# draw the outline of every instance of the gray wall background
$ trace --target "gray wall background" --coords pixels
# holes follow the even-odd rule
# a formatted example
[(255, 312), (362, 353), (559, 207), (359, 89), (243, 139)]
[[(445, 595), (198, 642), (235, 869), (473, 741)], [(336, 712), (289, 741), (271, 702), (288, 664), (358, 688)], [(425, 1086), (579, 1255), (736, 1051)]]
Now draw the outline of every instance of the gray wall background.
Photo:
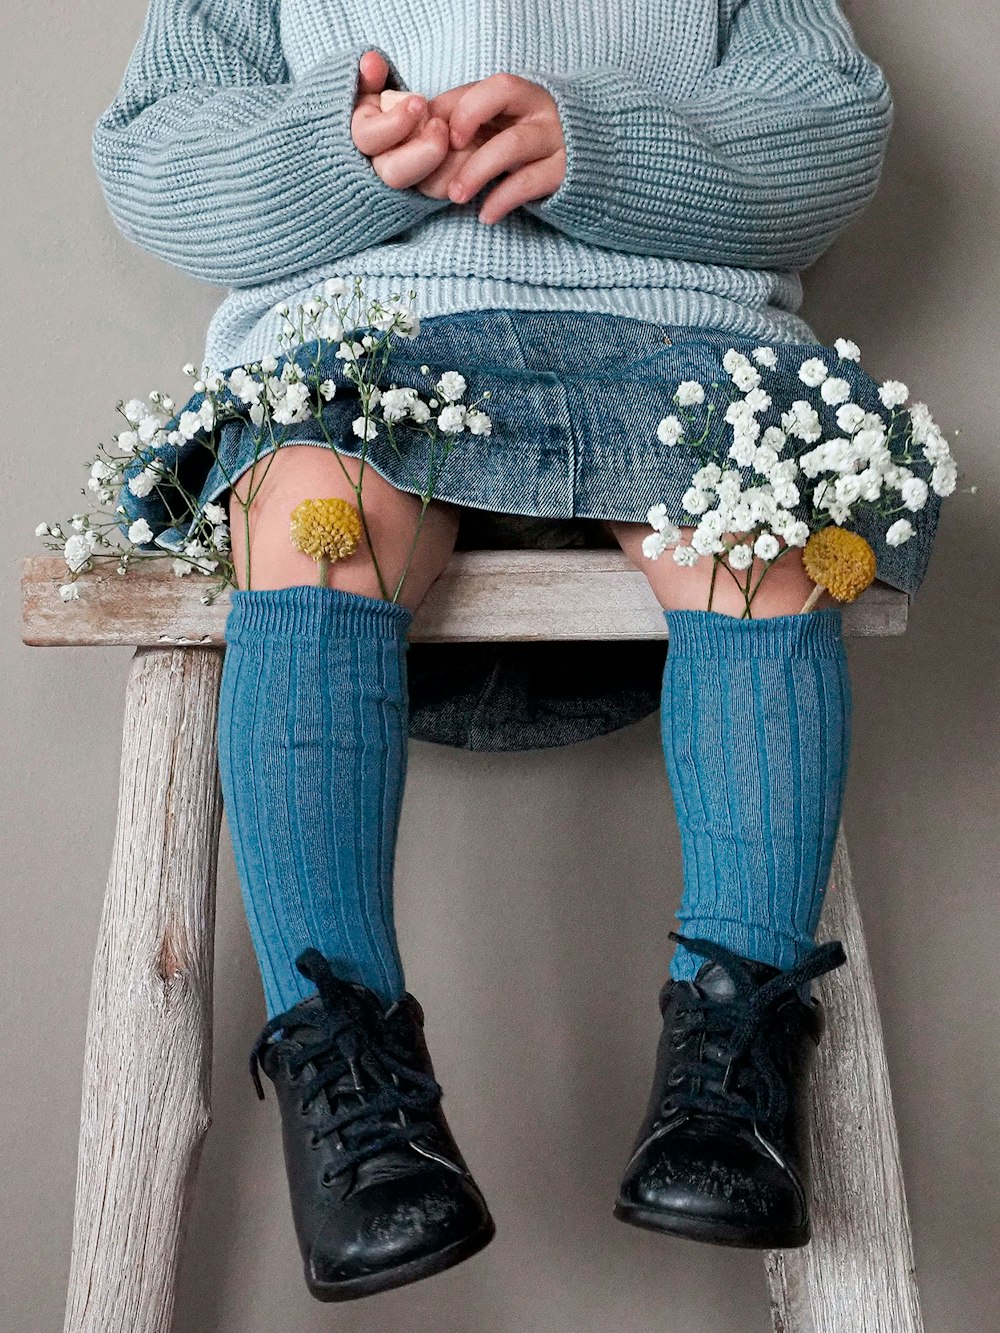
[[(264, 1010), (226, 838), (219, 884), (214, 1111), (185, 1252), (177, 1327), (185, 1333), (339, 1329), (409, 1333), (762, 1333), (768, 1326), (760, 1258), (641, 1233), (611, 1219), (613, 1190), (646, 1094), (680, 861), (655, 717), (611, 736), (564, 750), (492, 757), (413, 743), (398, 859), (399, 915), (411, 987), (423, 1000), (451, 1119), (498, 1217), (499, 1238), (477, 1259), (408, 1289), (337, 1308), (314, 1303), (301, 1281), (280, 1156), (276, 1102), (257, 1102), (244, 1063)], [(807, 314), (826, 342), (842, 334), (858, 339), (872, 374), (904, 378), (946, 427), (963, 429), (955, 449), (978, 495), (956, 494), (946, 505), (937, 549), (904, 640), (851, 645), (858, 722), (845, 817), (881, 1000), (928, 1331), (992, 1330), (998, 1251), (997, 1044), (997, 573), (994, 519), (1000, 495), (996, 417), (1000, 271), (1000, 167), (996, 115), (1000, 13), (992, 0), (855, 0), (848, 9), (860, 39), (893, 81), (898, 119), (881, 194), (867, 214), (807, 276)], [(0, 1327), (18, 1333), (60, 1328), (70, 1244), (81, 1064), (92, 957), (113, 830), (126, 650), (29, 650), (19, 643), (17, 558), (36, 549), (33, 525), (66, 517), (81, 504), (82, 461), (115, 427), (114, 402), (157, 387), (182, 395), (181, 364), (200, 355), (204, 328), (220, 294), (124, 243), (106, 214), (89, 158), (91, 124), (113, 95), (142, 20), (142, 0), (99, 0), (81, 7), (5, 0), (0, 26), (4, 118), (2, 244), (6, 389), (2, 477), (3, 831), (3, 1228)]]

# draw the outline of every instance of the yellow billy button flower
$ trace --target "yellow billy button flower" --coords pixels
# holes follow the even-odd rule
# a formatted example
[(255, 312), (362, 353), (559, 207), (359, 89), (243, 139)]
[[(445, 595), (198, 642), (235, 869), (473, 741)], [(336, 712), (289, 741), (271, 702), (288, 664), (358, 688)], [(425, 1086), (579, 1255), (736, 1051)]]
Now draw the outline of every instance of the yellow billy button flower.
[(811, 610), (825, 588), (839, 602), (855, 601), (876, 577), (876, 556), (871, 546), (861, 535), (838, 526), (831, 525), (811, 535), (803, 549), (803, 562), (806, 572), (817, 586), (803, 607), (803, 611)]
[(332, 562), (346, 558), (353, 554), (361, 541), (362, 527), (357, 507), (342, 498), (305, 499), (291, 512), (290, 538), (295, 547), (318, 562), (319, 573), (318, 586), (328, 586), (329, 567)]

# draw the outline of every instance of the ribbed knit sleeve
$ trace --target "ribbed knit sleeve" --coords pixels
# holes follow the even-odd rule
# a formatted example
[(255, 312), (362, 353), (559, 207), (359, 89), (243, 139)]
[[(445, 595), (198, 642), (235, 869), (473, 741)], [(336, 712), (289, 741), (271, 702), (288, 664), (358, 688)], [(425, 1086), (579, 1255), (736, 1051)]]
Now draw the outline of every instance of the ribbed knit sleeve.
[(858, 49), (851, 27), (834, 0), (724, 0), (720, 37), (722, 56), (687, 96), (671, 97), (640, 85), (623, 69), (605, 65), (558, 75), (515, 68), (511, 71), (545, 86), (558, 103), (567, 151), (566, 177), (556, 193), (522, 207), (575, 239), (626, 252), (748, 267), (799, 270), (813, 263), (870, 201), (877, 187), (892, 120), (892, 98), (882, 70)]
[(347, 256), (398, 234), (451, 203), (386, 185), (352, 140), (350, 126), (360, 78), (359, 59), (366, 50), (378, 50), (391, 66), (387, 87), (407, 90), (387, 53), (369, 43), (331, 53), (292, 81), (281, 49), (276, 0), (152, 0), (116, 98), (95, 124), (92, 156), (110, 213), (122, 234), (142, 248), (203, 280), (235, 287), (269, 282)]

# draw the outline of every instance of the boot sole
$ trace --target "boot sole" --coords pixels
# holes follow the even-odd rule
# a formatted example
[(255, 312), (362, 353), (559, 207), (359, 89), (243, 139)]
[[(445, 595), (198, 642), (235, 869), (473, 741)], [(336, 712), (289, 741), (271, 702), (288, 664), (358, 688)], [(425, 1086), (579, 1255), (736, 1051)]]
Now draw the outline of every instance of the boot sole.
[(339, 1302), (363, 1297), (405, 1285), (433, 1275), (454, 1266), (479, 1252), (495, 1237), (495, 1225), (491, 1219), (486, 1227), (441, 1249), (378, 1272), (362, 1275), (334, 1283), (315, 1283), (306, 1274), (306, 1284), (313, 1297), (322, 1302)]
[(810, 1241), (810, 1227), (788, 1228), (744, 1227), (730, 1223), (667, 1210), (652, 1210), (636, 1207), (619, 1200), (614, 1205), (614, 1215), (618, 1220), (634, 1226), (701, 1242), (732, 1247), (771, 1250), (803, 1247)]

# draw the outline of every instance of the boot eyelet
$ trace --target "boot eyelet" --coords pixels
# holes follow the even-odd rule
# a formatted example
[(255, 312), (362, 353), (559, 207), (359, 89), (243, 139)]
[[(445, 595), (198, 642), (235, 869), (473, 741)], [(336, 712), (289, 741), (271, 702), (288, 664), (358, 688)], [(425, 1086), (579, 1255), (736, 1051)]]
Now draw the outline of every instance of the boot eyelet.
[(318, 1148), (319, 1144), (319, 1138), (315, 1132), (310, 1135), (309, 1143), (312, 1149)]
[(305, 1118), (309, 1116), (311, 1112), (311, 1107), (305, 1103), (301, 1103), (299, 1109), (301, 1117)]
[(332, 1186), (334, 1178), (328, 1171), (324, 1171), (320, 1178), (320, 1182), (323, 1187), (328, 1188)]

